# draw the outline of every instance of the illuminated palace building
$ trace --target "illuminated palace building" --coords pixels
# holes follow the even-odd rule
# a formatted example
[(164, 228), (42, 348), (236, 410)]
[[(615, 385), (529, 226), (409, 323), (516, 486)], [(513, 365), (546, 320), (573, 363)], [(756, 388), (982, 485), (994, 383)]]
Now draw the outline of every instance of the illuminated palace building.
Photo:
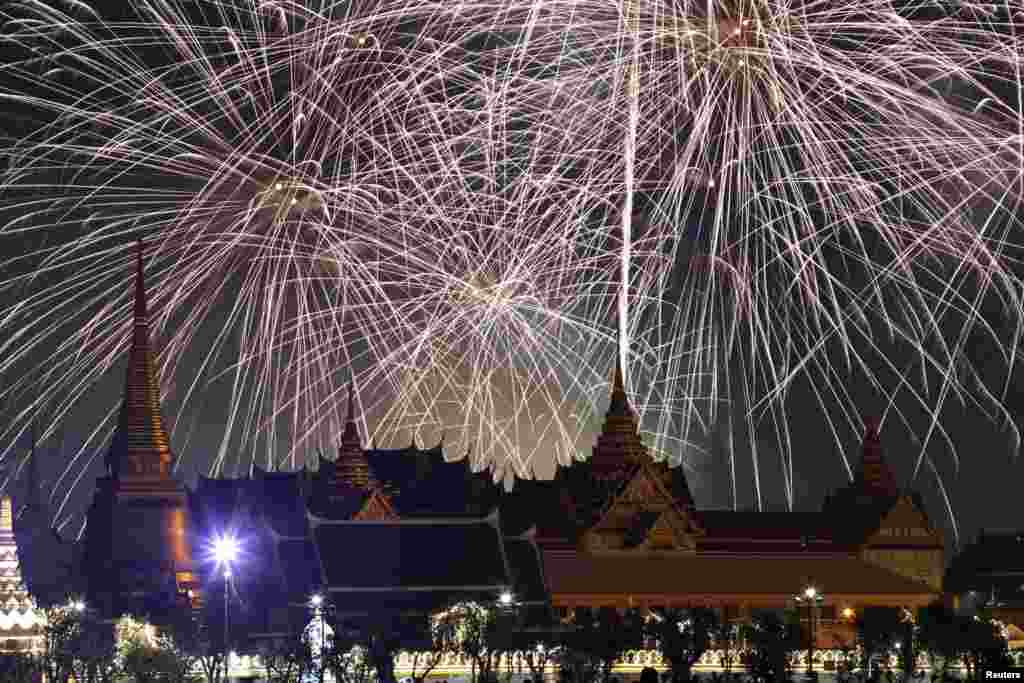
[[(519, 604), (553, 607), (567, 622), (576, 607), (638, 608), (710, 605), (732, 620), (743, 620), (756, 610), (792, 608), (798, 595), (813, 608), (820, 668), (831, 668), (829, 649), (853, 641), (852, 615), (865, 606), (922, 607), (943, 596), (944, 535), (931, 525), (918, 496), (900, 490), (884, 457), (876, 424), (868, 426), (855, 479), (815, 513), (709, 511), (696, 509), (682, 468), (653, 461), (638, 434), (638, 422), (616, 371), (604, 424), (590, 458), (559, 469), (553, 481), (521, 481), (508, 493), (463, 461), (448, 462), (441, 448), (363, 449), (350, 396), (348, 417), (335, 459), (321, 459), (317, 472), (255, 472), (242, 479), (202, 479), (189, 491), (170, 474), (174, 459), (160, 417), (159, 394), (150, 347), (140, 254), (135, 296), (135, 324), (120, 421), (91, 505), (80, 560), (87, 602), (108, 618), (133, 609), (157, 616), (192, 607), (202, 608), (213, 633), (224, 633), (230, 649), (251, 650), (310, 622), (310, 595), (324, 594), (337, 622), (387, 618), (390, 625), (423, 623), (423, 615), (457, 599), (494, 601), (507, 592)], [(210, 540), (228, 532), (240, 539), (242, 552), (226, 577), (207, 559)]]

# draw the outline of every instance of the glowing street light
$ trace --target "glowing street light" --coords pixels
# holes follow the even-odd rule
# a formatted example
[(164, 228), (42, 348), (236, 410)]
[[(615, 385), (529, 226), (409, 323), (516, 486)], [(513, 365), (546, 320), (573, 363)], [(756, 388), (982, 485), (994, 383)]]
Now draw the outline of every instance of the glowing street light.
[(512, 603), (513, 599), (511, 592), (507, 591), (503, 591), (500, 596), (499, 600), (502, 605), (509, 605)]
[(240, 548), (237, 539), (229, 535), (224, 535), (215, 540), (213, 546), (213, 552), (214, 558), (218, 564), (227, 568), (226, 571), (230, 571), (230, 566), (238, 557)]
[(235, 562), (239, 556), (240, 546), (238, 541), (232, 535), (222, 535), (215, 539), (213, 545), (213, 556), (218, 566), (223, 568), (224, 590), (224, 656), (225, 678), (227, 678), (229, 666), (229, 639), (230, 635), (229, 626), (229, 607), (230, 581), (232, 577), (231, 564)]
[(808, 608), (809, 641), (808, 645), (807, 662), (807, 667), (806, 671), (808, 679), (814, 679), (813, 665), (813, 661), (815, 641), (815, 631), (814, 610), (815, 606), (823, 603), (825, 597), (812, 585), (808, 585), (802, 592), (795, 597), (796, 605), (806, 604)]

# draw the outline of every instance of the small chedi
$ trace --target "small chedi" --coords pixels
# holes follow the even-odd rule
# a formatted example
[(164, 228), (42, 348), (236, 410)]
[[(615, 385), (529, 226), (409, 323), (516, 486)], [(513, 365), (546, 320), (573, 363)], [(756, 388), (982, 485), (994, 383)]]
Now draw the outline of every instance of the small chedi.
[(38, 650), (42, 643), (42, 628), (44, 620), (34, 601), (30, 596), (21, 573), (13, 526), (12, 502), (10, 497), (4, 495), (0, 500), (0, 653), (29, 652)]

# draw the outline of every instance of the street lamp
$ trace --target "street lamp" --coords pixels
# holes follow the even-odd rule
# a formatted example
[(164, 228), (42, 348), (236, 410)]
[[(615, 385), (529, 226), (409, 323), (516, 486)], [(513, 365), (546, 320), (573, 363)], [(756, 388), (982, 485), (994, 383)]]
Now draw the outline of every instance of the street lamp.
[(506, 590), (501, 593), (499, 599), (500, 603), (505, 606), (511, 605), (513, 598), (512, 593)]
[(224, 656), (225, 678), (227, 678), (229, 666), (229, 605), (230, 583), (232, 575), (231, 564), (236, 561), (239, 553), (239, 544), (236, 538), (229, 535), (222, 535), (215, 540), (213, 546), (213, 555), (218, 567), (222, 568), (224, 583)]
[(808, 585), (801, 593), (794, 597), (798, 606), (806, 604), (808, 608), (809, 638), (806, 674), (809, 679), (814, 679), (813, 665), (813, 661), (815, 642), (815, 635), (814, 608), (824, 602), (824, 596), (817, 588), (812, 585)]
[(319, 677), (322, 682), (324, 680), (325, 666), (324, 654), (325, 646), (325, 631), (324, 598), (321, 594), (317, 593), (311, 596), (310, 600), (310, 604), (313, 608), (315, 615), (319, 617), (319, 635), (320, 645), (318, 655), (320, 672)]

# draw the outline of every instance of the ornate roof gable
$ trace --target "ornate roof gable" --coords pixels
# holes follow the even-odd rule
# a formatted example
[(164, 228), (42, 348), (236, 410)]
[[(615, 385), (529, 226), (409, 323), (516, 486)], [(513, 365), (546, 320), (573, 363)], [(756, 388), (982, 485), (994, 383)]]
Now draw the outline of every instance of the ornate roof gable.
[(389, 496), (378, 489), (373, 489), (364, 501), (362, 506), (352, 517), (353, 520), (365, 521), (389, 521), (398, 520), (399, 516), (396, 512)]
[(898, 546), (903, 548), (908, 546), (933, 548), (944, 546), (944, 538), (933, 529), (924, 511), (912, 495), (901, 495), (882, 517), (878, 526), (866, 540), (865, 545), (872, 547)]
[(666, 468), (664, 464), (651, 462), (638, 466), (618, 494), (613, 497), (595, 524), (583, 533), (583, 546), (593, 550), (626, 550), (632, 548), (667, 550), (693, 550), (696, 545), (696, 537), (702, 534), (701, 526), (688, 506), (676, 500), (666, 486), (664, 473), (657, 470)]

